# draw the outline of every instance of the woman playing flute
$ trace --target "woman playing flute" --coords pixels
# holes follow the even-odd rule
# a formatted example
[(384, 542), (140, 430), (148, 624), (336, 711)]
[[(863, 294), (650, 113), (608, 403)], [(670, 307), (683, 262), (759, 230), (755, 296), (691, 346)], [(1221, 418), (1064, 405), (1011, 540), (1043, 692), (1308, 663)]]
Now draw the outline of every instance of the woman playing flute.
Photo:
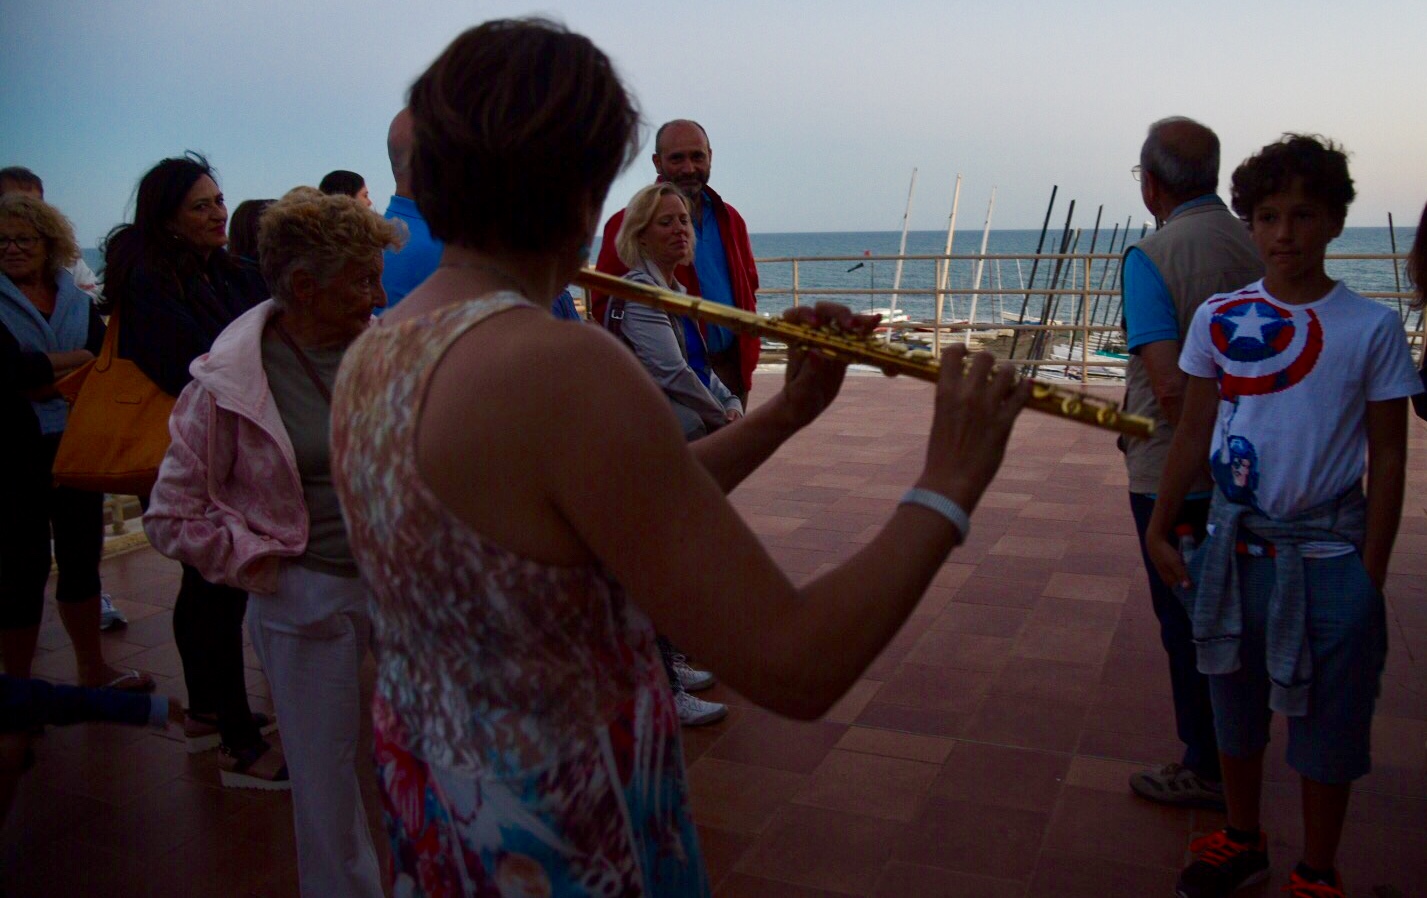
[[(688, 444), (666, 399), (627, 350), (600, 329), (564, 326), (544, 309), (586, 258), (606, 191), (639, 146), (637, 110), (606, 57), (589, 40), (546, 21), (489, 21), (457, 38), (412, 86), (415, 197), (446, 250), (440, 269), (348, 350), (333, 394), (333, 472), (347, 515), (352, 551), (371, 590), (378, 673), (374, 707), (376, 754), (392, 840), (395, 894), (670, 896), (710, 893), (690, 812), (675, 709), (654, 644), (656, 628), (693, 652), (742, 695), (780, 714), (815, 719), (839, 698), (895, 634), (950, 551), (968, 533), (970, 513), (1001, 462), (1008, 433), (1029, 392), (982, 354), (963, 372), (964, 349), (951, 349), (935, 398), (926, 465), (913, 490), (868, 547), (804, 586), (796, 588), (729, 504), (726, 494), (835, 398), (845, 369), (793, 352), (782, 389), (740, 420)], [(870, 323), (838, 306), (794, 312), (799, 321), (865, 330)]]

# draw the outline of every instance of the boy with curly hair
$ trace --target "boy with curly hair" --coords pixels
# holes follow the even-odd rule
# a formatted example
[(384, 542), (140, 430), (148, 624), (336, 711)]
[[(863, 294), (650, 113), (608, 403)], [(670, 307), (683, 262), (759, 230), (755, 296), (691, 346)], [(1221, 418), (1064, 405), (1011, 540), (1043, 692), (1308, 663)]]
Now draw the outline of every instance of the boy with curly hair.
[[(1180, 584), (1192, 622), (1199, 669), (1208, 675), (1228, 808), (1227, 828), (1193, 842), (1196, 859), (1180, 875), (1176, 893), (1184, 898), (1222, 897), (1268, 876), (1267, 838), (1260, 828), (1262, 765), (1273, 711), (1288, 718), (1287, 762), (1302, 776), (1305, 851), (1285, 890), (1294, 898), (1343, 898), (1335, 857), (1353, 781), (1370, 771), (1369, 730), (1386, 653), (1385, 611), (1382, 590), (1403, 504), (1408, 397), (1422, 390), (1401, 323), (1392, 309), (1363, 297), (1328, 276), (1323, 266), (1327, 245), (1341, 233), (1354, 190), (1345, 155), (1331, 140), (1288, 134), (1244, 162), (1232, 175), (1232, 208), (1246, 220), (1265, 264), (1265, 278), (1236, 292), (1212, 296), (1195, 314), (1179, 361), (1190, 381), (1146, 540), (1149, 552), (1165, 582)], [(1170, 529), (1186, 490), (1207, 459), (1216, 483), (1207, 541), (1187, 565), (1171, 541)]]

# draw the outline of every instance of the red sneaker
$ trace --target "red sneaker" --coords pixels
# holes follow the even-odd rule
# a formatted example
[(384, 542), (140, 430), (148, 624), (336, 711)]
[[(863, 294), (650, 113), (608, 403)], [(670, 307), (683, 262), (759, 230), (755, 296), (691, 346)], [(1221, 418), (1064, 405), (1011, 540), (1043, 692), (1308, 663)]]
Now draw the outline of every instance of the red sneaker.
[(1292, 898), (1346, 898), (1341, 885), (1341, 878), (1335, 871), (1333, 883), (1310, 882), (1304, 878), (1295, 870), (1290, 875), (1289, 883), (1282, 891), (1286, 893)]

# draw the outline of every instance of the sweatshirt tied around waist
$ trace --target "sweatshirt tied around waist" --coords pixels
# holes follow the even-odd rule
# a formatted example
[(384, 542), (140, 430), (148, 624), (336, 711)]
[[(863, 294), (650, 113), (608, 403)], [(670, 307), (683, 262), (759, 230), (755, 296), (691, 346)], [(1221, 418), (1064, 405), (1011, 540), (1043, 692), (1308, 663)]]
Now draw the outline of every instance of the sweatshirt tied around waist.
[(1340, 495), (1285, 521), (1269, 518), (1248, 505), (1233, 503), (1216, 489), (1208, 520), (1213, 534), (1204, 547), (1204, 560), (1197, 587), (1186, 601), (1191, 619), (1199, 671), (1210, 676), (1238, 671), (1243, 627), (1243, 599), (1240, 593), (1236, 550), (1241, 526), (1275, 546), (1275, 586), (1268, 602), (1265, 653), (1271, 686), (1269, 702), (1271, 710), (1290, 716), (1306, 715), (1314, 666), (1307, 637), (1307, 594), (1302, 545), (1311, 542), (1332, 541), (1349, 543), (1361, 552), (1366, 530), (1366, 501), (1360, 483)]

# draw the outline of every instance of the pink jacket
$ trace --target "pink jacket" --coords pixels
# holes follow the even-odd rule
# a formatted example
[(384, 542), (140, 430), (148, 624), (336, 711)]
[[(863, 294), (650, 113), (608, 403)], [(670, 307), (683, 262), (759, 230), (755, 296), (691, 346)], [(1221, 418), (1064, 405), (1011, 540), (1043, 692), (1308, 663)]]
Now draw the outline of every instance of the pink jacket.
[(270, 299), (236, 318), (216, 339), (210, 351), (196, 359), (190, 367), (194, 380), (182, 391), (170, 419), (172, 442), (162, 463), (144, 520), (145, 533), (160, 553), (194, 566), (208, 580), (267, 595), (275, 591), (281, 559), (302, 555), (308, 542), (309, 519), (294, 451), (269, 388), (261, 357), (262, 334), (278, 308)]

